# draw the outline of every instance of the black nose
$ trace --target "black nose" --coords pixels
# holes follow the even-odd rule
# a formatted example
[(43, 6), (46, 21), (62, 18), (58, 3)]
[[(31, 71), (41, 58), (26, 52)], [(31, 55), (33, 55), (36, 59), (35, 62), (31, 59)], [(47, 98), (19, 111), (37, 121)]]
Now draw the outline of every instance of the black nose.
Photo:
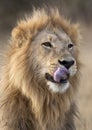
[(63, 61), (59, 60), (58, 59), (59, 64), (63, 65), (64, 66), (68, 69), (74, 64), (74, 60), (61, 60)]

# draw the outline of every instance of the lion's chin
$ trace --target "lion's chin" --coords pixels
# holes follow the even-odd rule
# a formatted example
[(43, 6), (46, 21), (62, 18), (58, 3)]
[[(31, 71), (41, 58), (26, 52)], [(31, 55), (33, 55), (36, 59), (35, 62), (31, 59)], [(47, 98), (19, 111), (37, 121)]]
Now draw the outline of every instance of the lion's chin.
[[(49, 90), (55, 93), (64, 93), (69, 89), (70, 85), (69, 79), (70, 79), (75, 75), (77, 71), (77, 67), (76, 66), (72, 66), (74, 67), (71, 67), (68, 71), (63, 73), (63, 75), (61, 72), (61, 75), (59, 75), (60, 80), (59, 81), (54, 79), (56, 78), (54, 77), (55, 75), (54, 76), (48, 73), (45, 73), (45, 77), (47, 81), (47, 83)], [(56, 75), (57, 77), (59, 76), (57, 75)]]
[(47, 83), (48, 87), (50, 90), (51, 91), (55, 93), (65, 93), (69, 87), (69, 73), (65, 74), (63, 74), (65, 75), (60, 77), (62, 78), (58, 81), (54, 79), (54, 76), (53, 76), (48, 73), (46, 73), (45, 76), (46, 80), (47, 78)]
[(70, 85), (69, 81), (67, 81), (67, 82), (62, 84), (54, 83), (50, 81), (48, 81), (47, 84), (50, 90), (55, 93), (65, 93), (68, 89)]

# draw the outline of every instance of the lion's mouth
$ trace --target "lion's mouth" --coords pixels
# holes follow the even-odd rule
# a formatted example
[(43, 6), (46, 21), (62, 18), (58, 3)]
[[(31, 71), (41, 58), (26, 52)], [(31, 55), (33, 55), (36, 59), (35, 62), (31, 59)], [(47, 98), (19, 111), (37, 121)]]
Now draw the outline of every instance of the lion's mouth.
[(51, 76), (48, 72), (47, 74), (46, 72), (45, 77), (48, 81), (50, 81), (54, 83), (67, 83), (69, 78), (69, 74), (67, 77), (68, 78), (63, 79), (62, 78), (59, 82), (54, 80), (53, 76)]
[(45, 78), (49, 81), (50, 81), (54, 83), (63, 83), (63, 84), (68, 82), (69, 76), (69, 70), (64, 67), (58, 67), (54, 73), (53, 75), (52, 75), (48, 73), (45, 74)]

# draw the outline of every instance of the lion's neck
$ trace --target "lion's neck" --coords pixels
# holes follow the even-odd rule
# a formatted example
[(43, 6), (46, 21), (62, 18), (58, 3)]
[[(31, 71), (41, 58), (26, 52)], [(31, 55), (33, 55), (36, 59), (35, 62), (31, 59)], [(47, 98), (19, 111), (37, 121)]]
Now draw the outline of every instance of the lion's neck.
[[(31, 95), (32, 109), (36, 119), (38, 120), (41, 126), (45, 127), (49, 126), (52, 127), (51, 129), (55, 130), (53, 129), (56, 128), (61, 125), (62, 128), (62, 123), (60, 122), (64, 122), (65, 117), (65, 113), (69, 110), (71, 104), (71, 100), (69, 96), (66, 94), (67, 95), (53, 94), (47, 91), (42, 93), (40, 93), (40, 91), (36, 94), (32, 93)], [(55, 125), (51, 126), (51, 125), (53, 121), (53, 124)], [(44, 127), (43, 129), (45, 129)]]

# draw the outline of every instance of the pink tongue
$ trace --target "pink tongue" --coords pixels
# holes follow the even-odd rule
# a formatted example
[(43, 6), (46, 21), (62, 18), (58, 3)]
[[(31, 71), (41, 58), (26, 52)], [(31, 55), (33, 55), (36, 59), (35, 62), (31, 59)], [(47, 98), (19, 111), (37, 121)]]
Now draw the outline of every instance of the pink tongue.
[(54, 80), (57, 82), (61, 82), (59, 81), (67, 79), (69, 72), (66, 68), (62, 66), (63, 67), (58, 67), (56, 71), (54, 73)]

